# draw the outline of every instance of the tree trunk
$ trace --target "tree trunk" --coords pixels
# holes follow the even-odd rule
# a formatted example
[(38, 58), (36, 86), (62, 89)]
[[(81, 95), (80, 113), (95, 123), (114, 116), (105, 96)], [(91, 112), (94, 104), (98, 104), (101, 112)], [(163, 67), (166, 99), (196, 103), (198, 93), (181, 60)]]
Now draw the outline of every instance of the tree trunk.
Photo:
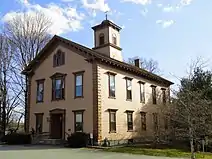
[(25, 83), (26, 87), (24, 92), (25, 98), (25, 107), (24, 122), (24, 128), (25, 132), (26, 132), (30, 131), (28, 130), (28, 126), (27, 126), (29, 121), (28, 117), (29, 119), (28, 114), (28, 79), (26, 75), (25, 77)]
[(194, 140), (191, 126), (189, 129), (190, 143), (191, 155), (191, 159), (195, 159), (194, 145)]
[(7, 75), (6, 71), (6, 67), (4, 64), (3, 69), (3, 91), (2, 106), (2, 121), (3, 135), (5, 135), (6, 129), (6, 120), (7, 122), (6, 108), (7, 102), (6, 104), (7, 96), (7, 80), (6, 76), (7, 78), (6, 74)]

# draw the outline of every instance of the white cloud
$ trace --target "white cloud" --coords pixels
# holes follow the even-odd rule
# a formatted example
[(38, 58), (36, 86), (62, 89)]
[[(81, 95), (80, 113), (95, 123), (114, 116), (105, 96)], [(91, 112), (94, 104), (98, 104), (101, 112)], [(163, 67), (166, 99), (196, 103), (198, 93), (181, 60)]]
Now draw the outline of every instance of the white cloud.
[(153, 1), (151, 0), (121, 0), (124, 2), (132, 2), (132, 3), (145, 5), (149, 4)]
[(163, 8), (163, 11), (166, 12), (174, 12), (176, 8), (172, 6), (169, 5), (169, 6)]
[(156, 24), (158, 24), (162, 25), (163, 28), (167, 28), (174, 24), (176, 22), (173, 20), (158, 20), (157, 19)]
[(164, 21), (162, 20), (158, 20), (157, 19), (156, 24), (160, 24)]
[(157, 4), (157, 5), (159, 8), (163, 6), (163, 4), (159, 3), (161, 4)]
[(60, 1), (67, 2), (71, 2), (75, 0), (62, 0)]
[(27, 0), (15, 0), (18, 2), (24, 5), (29, 5), (29, 1)]
[(180, 3), (181, 5), (185, 6), (186, 5), (190, 5), (193, 0), (181, 0)]
[[(28, 1), (27, 5), (24, 0), (22, 0), (22, 2), (25, 6), (26, 8), (26, 12), (31, 15), (35, 15), (36, 12), (40, 12), (45, 14), (46, 16), (47, 17), (52, 20), (52, 24), (53, 23), (49, 31), (50, 34), (60, 34), (67, 33), (73, 31), (77, 31), (83, 28), (81, 22), (84, 18), (86, 16), (82, 13), (79, 13), (76, 8), (72, 7), (60, 7), (59, 5), (52, 3), (49, 4), (45, 7), (43, 7), (38, 4), (30, 4)], [(10, 11), (12, 12), (8, 12), (2, 19), (3, 21), (7, 21), (10, 20), (17, 15), (23, 15), (24, 13), (25, 12), (20, 12)]]
[[(172, 12), (177, 11), (182, 8), (191, 4), (193, 0), (179, 0), (181, 1), (177, 4), (173, 6), (169, 5), (163, 8), (163, 11), (166, 12)], [(162, 7), (162, 4), (161, 5)]]
[(148, 12), (148, 9), (144, 8), (146, 9), (141, 10), (141, 14), (144, 16), (146, 16)]
[(88, 1), (90, 2), (87, 1), (89, 0), (82, 0), (83, 6), (88, 9), (96, 10), (104, 12), (109, 11), (110, 11), (109, 5), (104, 1), (106, 0), (93, 0), (93, 2)]

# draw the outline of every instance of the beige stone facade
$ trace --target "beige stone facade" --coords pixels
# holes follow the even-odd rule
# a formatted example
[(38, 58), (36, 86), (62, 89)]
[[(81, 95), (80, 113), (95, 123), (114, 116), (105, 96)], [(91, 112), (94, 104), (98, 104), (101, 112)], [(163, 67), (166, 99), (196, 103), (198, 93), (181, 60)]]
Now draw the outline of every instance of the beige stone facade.
[[(68, 134), (75, 132), (76, 128), (76, 112), (80, 111), (83, 112), (82, 125), (84, 132), (93, 134), (95, 141), (100, 141), (106, 138), (110, 140), (118, 140), (149, 136), (153, 136), (154, 134), (153, 113), (157, 113), (163, 105), (162, 98), (162, 89), (166, 89), (166, 97), (168, 97), (169, 88), (172, 83), (165, 79), (134, 66), (132, 66), (122, 62), (120, 43), (119, 28), (115, 28), (118, 26), (110, 23), (105, 24), (104, 29), (100, 28), (94, 29), (95, 33), (95, 47), (98, 47), (98, 35), (103, 32), (107, 38), (105, 40), (112, 38), (109, 34), (114, 32), (118, 35), (116, 40), (117, 48), (112, 44), (104, 45), (104, 47), (93, 50), (67, 40), (57, 36), (55, 36), (41, 52), (39, 56), (25, 69), (23, 73), (30, 77), (28, 97), (28, 106), (27, 115), (28, 131), (32, 128), (36, 129), (37, 122), (42, 122), (42, 132), (49, 132), (51, 136), (52, 131), (61, 131), (61, 138), (65, 139)], [(60, 100), (52, 100), (53, 87), (52, 78), (55, 75), (64, 75), (64, 99)], [(75, 73), (79, 72), (83, 73), (83, 80), (82, 89), (83, 95), (79, 98), (75, 98), (76, 88)], [(109, 91), (108, 72), (115, 74), (115, 98), (109, 98)], [(53, 66), (54, 55), (58, 52), (58, 49), (64, 53), (65, 60), (63, 65), (56, 67)], [(116, 110), (116, 132), (110, 132), (110, 123), (109, 110)], [(44, 80), (43, 101), (41, 102), (36, 102), (38, 87), (38, 80)], [(132, 82), (132, 100), (126, 100), (126, 81), (125, 77), (130, 78)], [(133, 130), (128, 131), (127, 126), (127, 111), (131, 111), (133, 119)], [(145, 102), (140, 102), (140, 90), (139, 81), (144, 83), (145, 91)], [(146, 131), (141, 130), (141, 112), (146, 112)], [(152, 85), (156, 86), (157, 96), (157, 104), (153, 104), (152, 97)], [(164, 127), (164, 122), (160, 118), (159, 123), (159, 127)], [(36, 114), (42, 114), (42, 120), (36, 119)], [(101, 48), (102, 49), (108, 53), (102, 56)], [(54, 119), (52, 118), (59, 113), (59, 117)], [(113, 58), (113, 54), (118, 55)], [(109, 51), (114, 50), (112, 53)], [(107, 30), (112, 30), (108, 32)]]

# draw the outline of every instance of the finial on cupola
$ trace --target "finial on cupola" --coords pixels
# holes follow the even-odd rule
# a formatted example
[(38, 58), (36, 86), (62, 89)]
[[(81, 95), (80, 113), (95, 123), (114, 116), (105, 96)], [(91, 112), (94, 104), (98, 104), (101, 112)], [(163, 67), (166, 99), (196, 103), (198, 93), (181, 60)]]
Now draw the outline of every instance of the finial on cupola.
[(108, 19), (108, 14), (107, 16), (108, 11), (105, 11), (105, 16), (107, 21)]

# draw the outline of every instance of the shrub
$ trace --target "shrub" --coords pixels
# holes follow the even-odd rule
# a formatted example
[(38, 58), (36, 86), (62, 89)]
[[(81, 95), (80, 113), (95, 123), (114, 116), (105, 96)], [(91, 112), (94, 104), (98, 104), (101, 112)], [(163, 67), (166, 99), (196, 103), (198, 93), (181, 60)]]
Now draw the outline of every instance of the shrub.
[(31, 144), (31, 136), (30, 134), (22, 133), (10, 133), (12, 134), (8, 134), (3, 137), (2, 137), (1, 141), (7, 143), (5, 144), (14, 145), (29, 144)]
[(77, 132), (72, 134), (70, 134), (72, 135), (67, 138), (68, 142), (68, 146), (73, 148), (77, 148), (86, 147), (88, 145), (89, 139), (89, 134), (88, 134), (81, 132)]

